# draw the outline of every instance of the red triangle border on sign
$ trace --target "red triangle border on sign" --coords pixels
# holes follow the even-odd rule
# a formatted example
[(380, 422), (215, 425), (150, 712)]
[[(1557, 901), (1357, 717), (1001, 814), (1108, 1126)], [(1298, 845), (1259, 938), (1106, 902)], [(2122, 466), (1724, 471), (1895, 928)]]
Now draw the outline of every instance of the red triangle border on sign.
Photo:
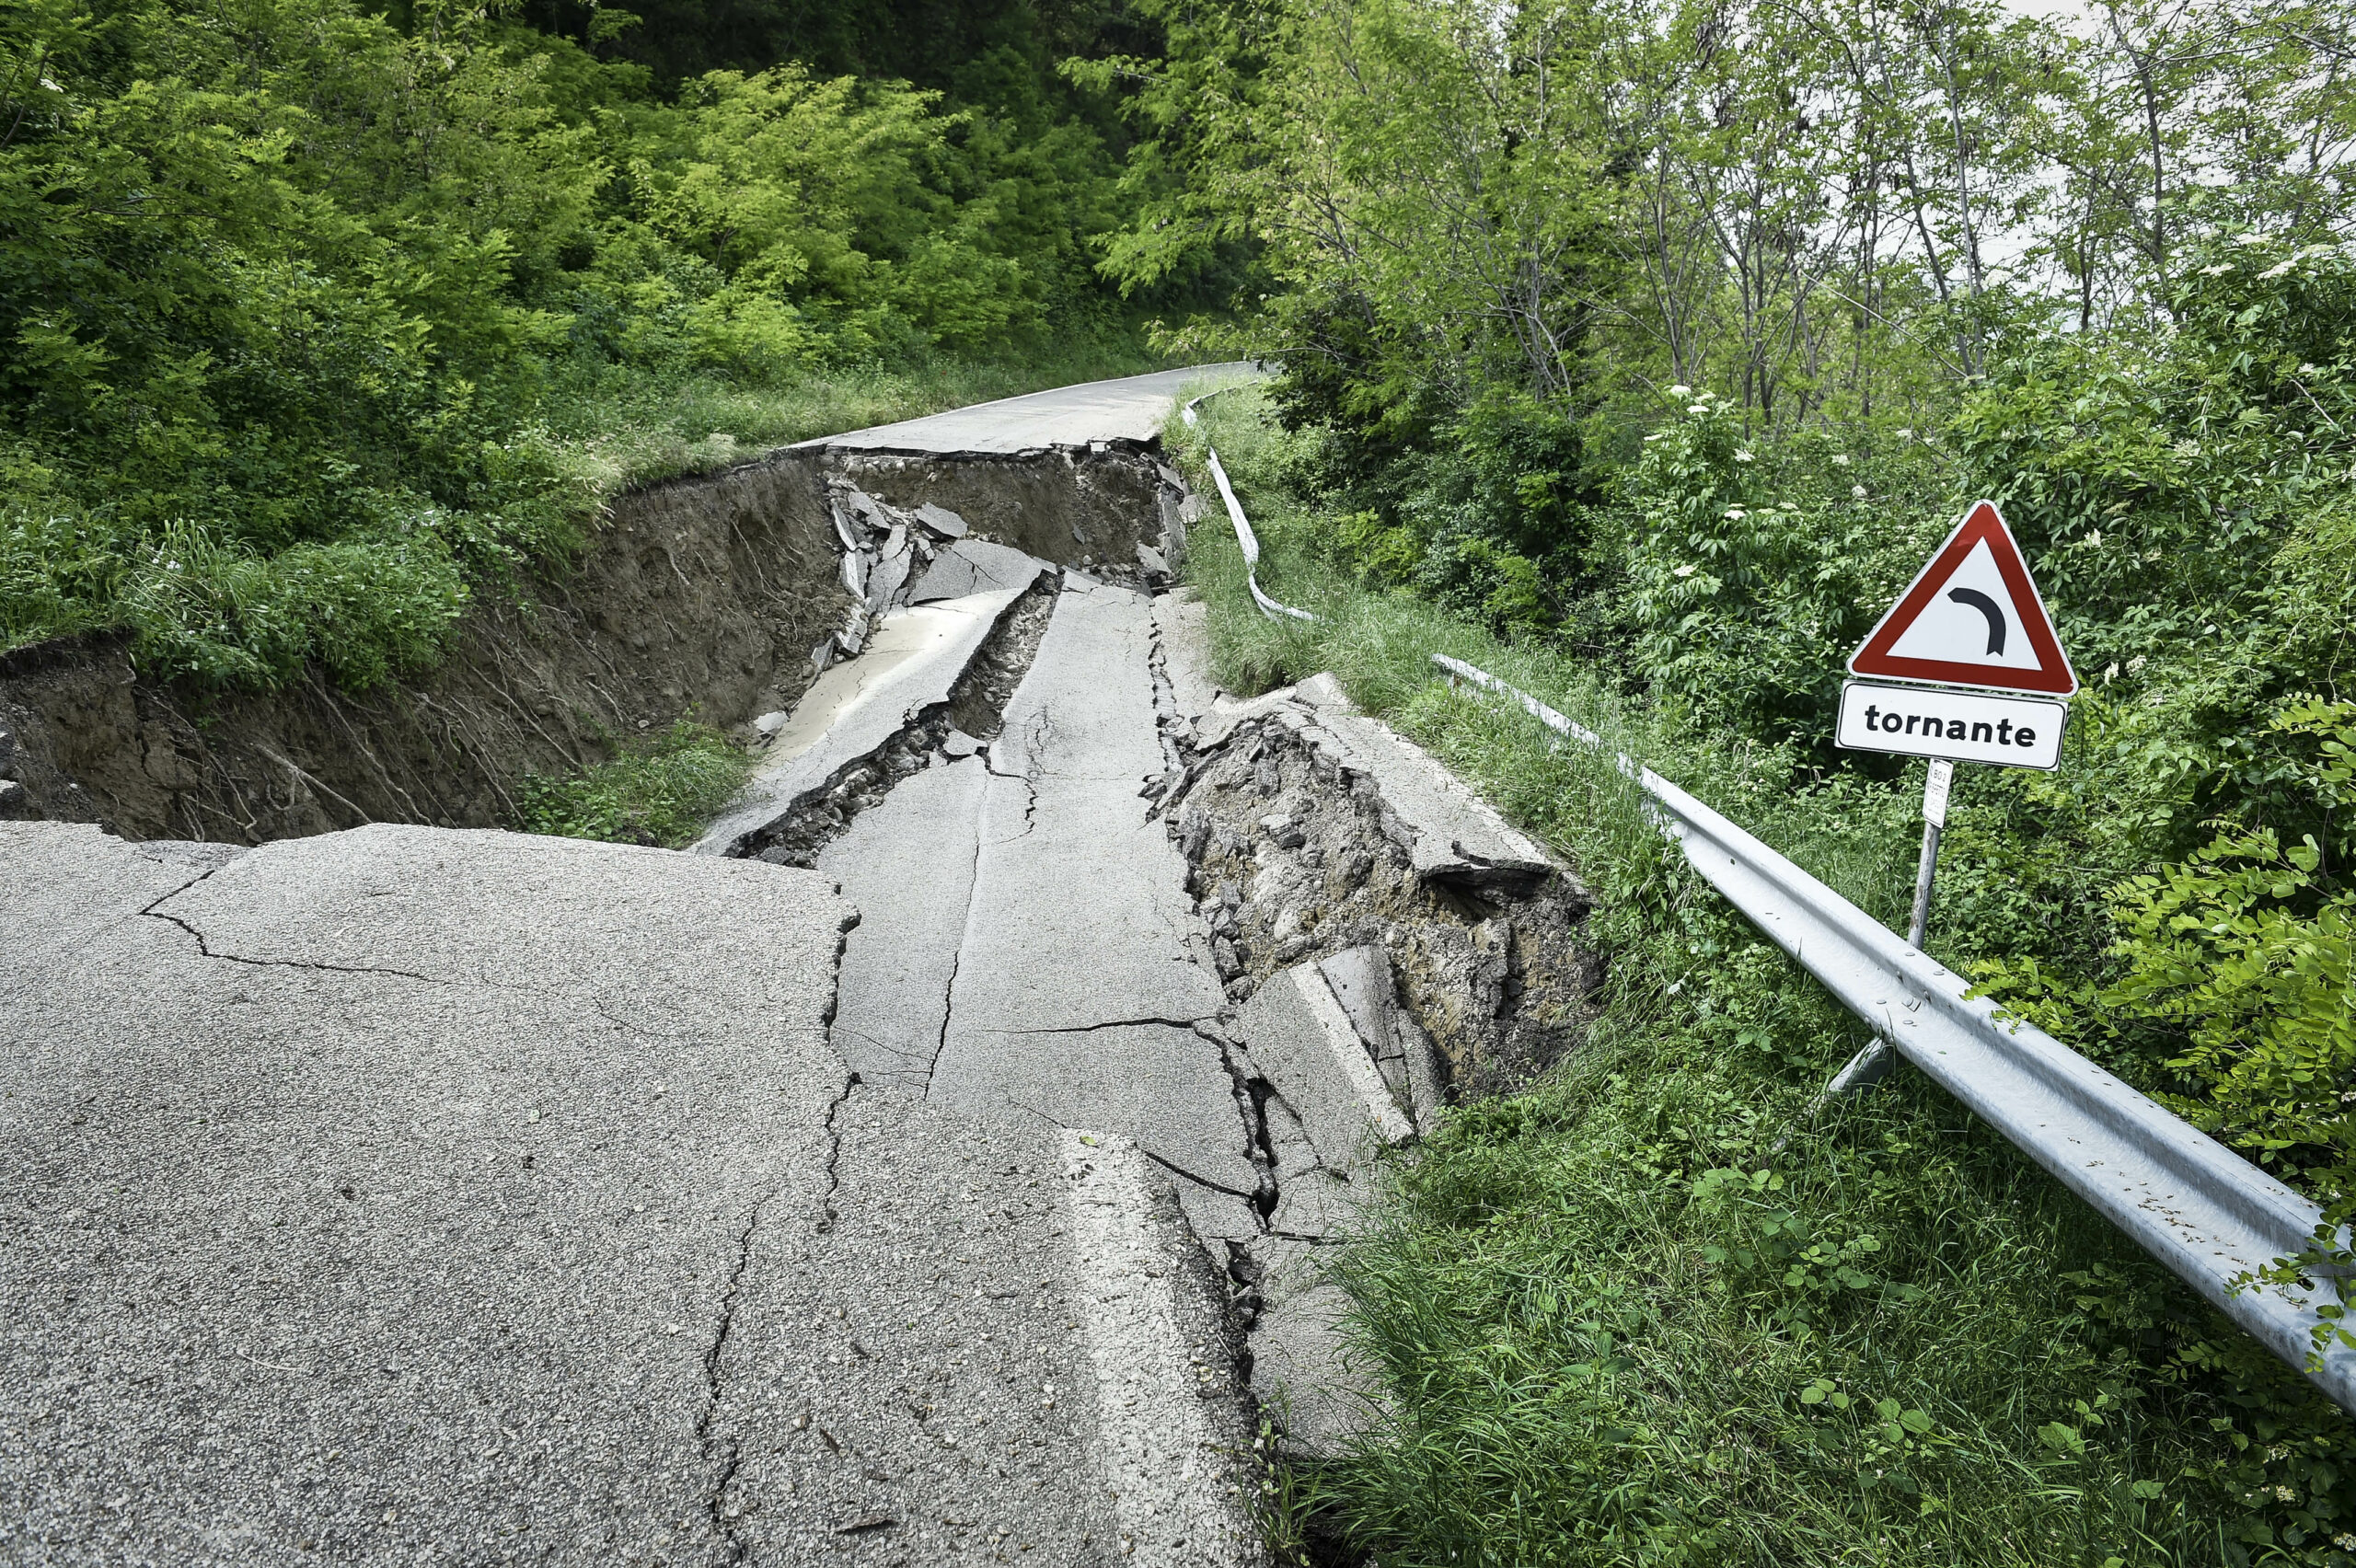
[[(1848, 661), (1848, 670), (1857, 675), (2067, 696), (2079, 686), (2024, 559), (1995, 503), (1983, 500), (1976, 504)], [(1895, 656), (1889, 650), (1905, 634), (1971, 550), (1984, 540), (1990, 547), (1992, 557), (2023, 620), (2023, 631), (2040, 666), (2034, 670), (2013, 670), (1986, 665)]]

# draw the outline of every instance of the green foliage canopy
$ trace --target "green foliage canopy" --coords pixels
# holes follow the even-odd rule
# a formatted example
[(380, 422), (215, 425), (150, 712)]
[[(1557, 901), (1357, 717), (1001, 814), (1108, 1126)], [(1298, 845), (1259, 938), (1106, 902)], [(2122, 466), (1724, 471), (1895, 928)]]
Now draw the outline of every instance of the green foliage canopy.
[(600, 493), (598, 466), (579, 437), (554, 434), (571, 406), (608, 387), (716, 379), (746, 385), (941, 349), (995, 354), (1113, 319), (1089, 271), (1088, 232), (1117, 222), (1103, 144), (1069, 114), (976, 116), (899, 81), (821, 76), (794, 63), (708, 72), (663, 99), (646, 73), (459, 0), (429, 0), (391, 19), (342, 1), (8, 0), (0, 23), (0, 647), (93, 626), (129, 627), (147, 669), (214, 682), (281, 683), (315, 659), (358, 686), (429, 666), (476, 587), (574, 549)]

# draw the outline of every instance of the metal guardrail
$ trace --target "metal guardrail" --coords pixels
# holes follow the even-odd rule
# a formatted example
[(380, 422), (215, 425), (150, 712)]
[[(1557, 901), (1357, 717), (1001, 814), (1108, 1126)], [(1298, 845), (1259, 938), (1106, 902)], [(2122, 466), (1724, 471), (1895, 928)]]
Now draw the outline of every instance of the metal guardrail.
[[(1619, 755), (1619, 769), (1641, 786), (1650, 812), (1707, 881), (1890, 1045), (2342, 1407), (2356, 1412), (2356, 1352), (2334, 1341), (2316, 1357), (2312, 1340), (2317, 1308), (2338, 1300), (2329, 1286), (2233, 1287), (2232, 1282), (2311, 1248), (2321, 1216), (2320, 1208), (2031, 1024), (1997, 1018), (1992, 1001), (1968, 997), (1969, 984), (1894, 934), (1773, 849), (1666, 779)], [(1557, 732), (1599, 748), (1604, 741), (1530, 695), (1460, 660), (1433, 656), (1450, 674), (1512, 701)]]
[[(1316, 617), (1307, 611), (1282, 604), (1266, 594), (1256, 582), (1256, 568), (1260, 554), (1258, 540), (1238, 500), (1215, 449), (1207, 447), (1209, 467), (1247, 562), (1247, 585), (1255, 603), (1268, 618), (1288, 617), (1303, 621), (1313, 621)], [(1196, 406), (1206, 398), (1234, 387), (1219, 387), (1188, 400), (1181, 409), (1183, 421), (1191, 427), (1197, 422)]]
[(1256, 567), (1260, 553), (1259, 543), (1232, 489), (1215, 449), (1208, 449), (1208, 465), (1229, 514), (1247, 564), (1247, 584), (1253, 597), (1265, 615), (1273, 619), (1283, 617), (1311, 622), (1316, 618), (1311, 613), (1275, 601), (1261, 589), (1256, 581)]

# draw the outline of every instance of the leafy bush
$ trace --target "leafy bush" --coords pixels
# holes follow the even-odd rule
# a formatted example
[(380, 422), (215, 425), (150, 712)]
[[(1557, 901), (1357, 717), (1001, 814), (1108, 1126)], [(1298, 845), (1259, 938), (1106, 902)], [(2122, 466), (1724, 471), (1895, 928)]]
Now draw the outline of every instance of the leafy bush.
[(1923, 549), (1944, 531), (1937, 514), (1921, 504), (1919, 478), (1901, 460), (1878, 463), (1872, 476), (1820, 432), (1771, 442), (1750, 437), (1739, 409), (1723, 398), (1672, 386), (1673, 396), (1691, 399), (1646, 440), (1646, 455), (1623, 483), (1636, 519), (1627, 552), (1628, 620), (1634, 636), (1632, 674), (1695, 726), (1825, 751), (1846, 655), (1869, 628), (1876, 605), (1893, 599)]
[[(2349, 803), (2356, 776), (2356, 704), (2304, 700), (2287, 704), (2271, 727), (2286, 734), (2316, 737), (2321, 755), (2307, 772), (2318, 808), (2339, 831), (2286, 846), (2275, 828), (2227, 824), (2186, 859), (2124, 879), (2111, 892), (2115, 967), (2107, 980), (2079, 979), (2025, 960), (1985, 965), (1987, 979), (2015, 1010), (2086, 1043), (2149, 1083), (2178, 1114), (2299, 1185), (2321, 1202), (2325, 1229), (2314, 1250), (2266, 1272), (2266, 1280), (2289, 1282), (2320, 1262), (2344, 1268), (2356, 1261), (2330, 1234), (2356, 1216), (2356, 1124), (2350, 1113), (2356, 1076), (2356, 967), (2351, 967), (2356, 897), (2342, 870), (2352, 843), (2336, 811)], [(2317, 1343), (2337, 1331), (2350, 1340), (2340, 1310), (2327, 1308)]]
[(674, 848), (690, 843), (744, 786), (753, 764), (715, 730), (683, 721), (660, 738), (631, 747), (623, 755), (569, 778), (528, 777), (518, 790), (519, 827), (525, 832)]
[[(2187, 1050), (2166, 1065), (2201, 1081), (2203, 1093), (2173, 1098), (2195, 1124), (2298, 1175), (2326, 1201), (2326, 1218), (2337, 1227), (2356, 1214), (2356, 1123), (2348, 1112), (2356, 1074), (2356, 993), (2350, 962), (2356, 895), (2340, 872), (2350, 842), (2343, 836), (2327, 847), (2311, 836), (2286, 848), (2272, 828), (2229, 828), (2187, 860), (2125, 882), (2116, 894), (2126, 972), (2100, 993), (2104, 1005), (2182, 1028)], [(2318, 792), (2334, 807), (2349, 803), (2356, 743), (2356, 704), (2302, 703), (2287, 710), (2277, 725), (2293, 732), (2325, 734), (2326, 759), (2316, 771)]]
[(601, 61), (612, 31), (594, 19), (584, 46), (514, 25), (503, 5), (435, 0), (378, 15), (349, 0), (40, 1), (0, 13), (0, 647), (103, 625), (131, 629), (143, 667), (206, 683), (278, 684), (312, 661), (358, 687), (430, 664), (468, 594), (576, 549), (606, 488), (633, 473), (596, 413), (713, 383), (744, 392), (922, 368), (942, 351), (1046, 360), (1121, 333), (1089, 274), (1083, 228), (1117, 223), (1107, 149), (1045, 101), (1026, 128), (896, 81), (824, 76), (791, 63), (713, 71), (658, 98), (642, 69)]

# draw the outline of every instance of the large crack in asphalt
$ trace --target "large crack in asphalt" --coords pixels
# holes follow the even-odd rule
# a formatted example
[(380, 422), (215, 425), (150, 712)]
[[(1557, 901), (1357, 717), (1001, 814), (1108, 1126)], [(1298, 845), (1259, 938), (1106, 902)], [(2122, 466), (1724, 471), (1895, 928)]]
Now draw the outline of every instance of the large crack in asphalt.
[[(1218, 1021), (1205, 1018), (1190, 1024), (1195, 1033), (1217, 1048), (1258, 1183), (1253, 1193), (1240, 1193), (1171, 1166), (1175, 1174), (1245, 1203), (1260, 1236), (1267, 1237), (1282, 1198), (1280, 1163), (1268, 1121), (1267, 1106), (1276, 1090), (1255, 1068), (1247, 1069), (1248, 1058)], [(1175, 686), (1168, 673), (1169, 654), (1158, 617), (1149, 626), (1148, 663), (1151, 675), (1157, 734), (1166, 765), (1162, 778), (1148, 781), (1140, 792), (1149, 800), (1146, 822), (1162, 820), (1174, 843), (1180, 837), (1166, 812), (1182, 799), (1207, 762), (1191, 754), (1190, 727), (1178, 710)], [(1207, 1241), (1203, 1247), (1227, 1282), (1230, 1310), (1247, 1323), (1259, 1313), (1261, 1266), (1243, 1242), (1230, 1239), (1225, 1243), (1226, 1258), (1220, 1261)], [(1200, 907), (1195, 911), (1202, 944), (1197, 962), (1212, 962), (1214, 981), (1223, 980), (1212, 957), (1218, 934)], [(1238, 1372), (1248, 1383), (1253, 1369), (1249, 1338), (1239, 1336), (1235, 1357)], [(1193, 886), (1197, 859), (1179, 844), (1189, 888)]]
[(616, 1028), (661, 1039), (683, 1039), (686, 1033), (620, 1016), (593, 997), (574, 991), (544, 989), (506, 984), (476, 977), (437, 975), (385, 965), (341, 964), (324, 961), (292, 958), (262, 958), (214, 950), (201, 928), (159, 906), (183, 894), (214, 873), (210, 871), (162, 895), (137, 914), (177, 928), (192, 940), (200, 956), (209, 961), (255, 968), (391, 978), (440, 987), (488, 991), (525, 997), (556, 1009), (576, 1008), (594, 1013)]
[(1039, 794), (1037, 783), (1027, 774), (1002, 772), (996, 767), (989, 749), (986, 748), (976, 755), (989, 776), (1021, 784), (1026, 792), (1026, 800), (1022, 831), (1009, 837), (989, 841), (997, 845), (1008, 844), (1029, 835), (1035, 828)]
[(728, 1514), (727, 1496), (741, 1462), (741, 1445), (733, 1434), (715, 1436), (712, 1430), (722, 1402), (724, 1384), (724, 1358), (733, 1330), (743, 1280), (752, 1259), (754, 1241), (766, 1205), (775, 1195), (774, 1188), (749, 1205), (735, 1239), (735, 1255), (722, 1295), (713, 1334), (702, 1358), (707, 1395), (694, 1427), (697, 1440), (707, 1462), (715, 1471), (705, 1503), (715, 1533), (727, 1546), (729, 1562), (744, 1562), (751, 1547)]
[(830, 1233), (840, 1220), (834, 1201), (840, 1189), (839, 1163), (841, 1149), (841, 1136), (837, 1122), (838, 1114), (853, 1090), (863, 1083), (862, 1075), (853, 1071), (847, 1073), (842, 1087), (828, 1103), (824, 1123), (826, 1146), (825, 1168), (826, 1185), (821, 1197), (821, 1216), (815, 1228), (820, 1234)]
[(875, 747), (842, 764), (824, 780), (788, 802), (773, 821), (743, 836), (728, 851), (731, 856), (807, 869), (814, 867), (818, 855), (860, 815), (882, 802), (899, 781), (941, 760), (955, 760), (950, 747), (953, 732), (982, 744), (977, 749), (988, 766), (988, 744), (1001, 733), (1005, 706), (1034, 659), (1061, 586), (1060, 573), (1045, 571), (1003, 611), (943, 700), (921, 708)]
[(1120, 1028), (1162, 1026), (1191, 1031), (1205, 1019), (1178, 1019), (1158, 1016), (1146, 1016), (1103, 1020), (1088, 1024), (999, 1031), (1004, 1034), (1027, 1036), (1082, 1034)]
[(1256, 1202), (1255, 1194), (1227, 1186), (1197, 1173), (1140, 1144), (1138, 1150), (1146, 1159), (1196, 1186), (1249, 1203)]

